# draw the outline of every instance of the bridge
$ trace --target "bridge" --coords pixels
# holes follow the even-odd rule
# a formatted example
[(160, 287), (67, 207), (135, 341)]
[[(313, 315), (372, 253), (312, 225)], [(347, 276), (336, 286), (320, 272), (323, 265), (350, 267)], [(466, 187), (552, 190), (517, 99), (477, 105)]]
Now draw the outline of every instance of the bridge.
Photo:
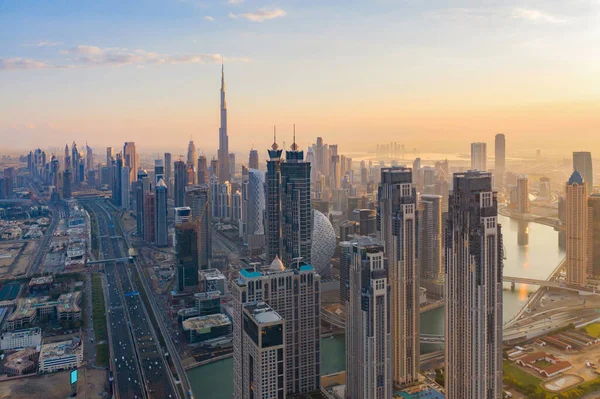
[(123, 258), (103, 259), (92, 261), (87, 261), (86, 263), (87, 265), (102, 264), (115, 262), (116, 263), (133, 263), (133, 257), (121, 257)]
[(527, 284), (540, 286), (544, 287), (557, 288), (577, 292), (582, 295), (599, 295), (594, 291), (590, 291), (589, 289), (572, 285), (569, 285), (559, 281), (553, 280), (541, 280), (529, 278), (515, 277), (508, 276), (504, 276), (502, 281), (511, 283), (511, 288), (514, 289), (516, 283), (523, 284)]

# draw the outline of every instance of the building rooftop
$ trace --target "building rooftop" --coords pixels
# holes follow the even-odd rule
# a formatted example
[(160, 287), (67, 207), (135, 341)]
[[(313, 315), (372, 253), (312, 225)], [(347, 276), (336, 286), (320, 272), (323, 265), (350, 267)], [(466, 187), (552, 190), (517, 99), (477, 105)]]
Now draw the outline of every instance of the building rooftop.
[(35, 285), (51, 284), (53, 281), (53, 277), (51, 276), (41, 276), (43, 277), (32, 278), (29, 283), (30, 288), (31, 287)]
[(228, 317), (221, 313), (217, 314), (197, 317), (193, 317), (183, 321), (182, 326), (184, 330), (198, 330), (228, 325), (232, 324)]
[(579, 172), (576, 170), (575, 170), (570, 177), (568, 181), (569, 186), (570, 185), (575, 184), (575, 183), (579, 185), (583, 184), (583, 179)]
[(54, 343), (47, 344), (43, 344), (41, 349), (40, 356), (40, 361), (44, 358), (57, 357), (67, 355), (76, 354), (82, 350), (81, 342), (75, 342), (72, 340), (67, 341), (63, 341)]
[(217, 269), (204, 269), (206, 270), (202, 270), (199, 272), (202, 277), (203, 278), (207, 280), (216, 279), (223, 279), (226, 277)]
[(263, 302), (258, 302), (254, 303), (251, 303), (245, 306), (245, 311), (259, 324), (263, 324), (275, 322), (279, 321), (284, 319), (280, 315), (267, 304)]
[(37, 335), (41, 334), (41, 329), (37, 327), (33, 327), (35, 328), (32, 328), (17, 330), (10, 332), (4, 332), (1, 337), (2, 339), (23, 337), (31, 335)]
[(204, 299), (213, 299), (222, 297), (220, 291), (206, 291), (208, 292), (195, 293), (194, 296), (197, 299), (203, 300)]

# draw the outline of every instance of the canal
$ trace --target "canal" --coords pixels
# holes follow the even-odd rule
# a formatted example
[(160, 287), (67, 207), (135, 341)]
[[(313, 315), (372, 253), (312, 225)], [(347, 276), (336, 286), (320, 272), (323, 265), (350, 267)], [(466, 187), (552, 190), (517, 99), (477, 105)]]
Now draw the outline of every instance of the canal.
[[(502, 227), (505, 251), (504, 274), (510, 276), (543, 279), (547, 278), (564, 257), (564, 252), (558, 248), (558, 233), (551, 227), (539, 224), (515, 220), (502, 216), (498, 216)], [(232, 383), (233, 375), (233, 360), (230, 358), (190, 370), (188, 374), (195, 396), (204, 399), (231, 399), (233, 391)], [(344, 335), (322, 339), (322, 371), (324, 375), (345, 370), (345, 350)], [(503, 315), (505, 320), (512, 318), (522, 307), (526, 302), (529, 296), (537, 287), (517, 284), (513, 292), (510, 288), (510, 284), (505, 284)], [(428, 334), (444, 334), (444, 308), (438, 308), (421, 315), (421, 332)], [(427, 353), (444, 348), (441, 344), (421, 344), (421, 353)]]

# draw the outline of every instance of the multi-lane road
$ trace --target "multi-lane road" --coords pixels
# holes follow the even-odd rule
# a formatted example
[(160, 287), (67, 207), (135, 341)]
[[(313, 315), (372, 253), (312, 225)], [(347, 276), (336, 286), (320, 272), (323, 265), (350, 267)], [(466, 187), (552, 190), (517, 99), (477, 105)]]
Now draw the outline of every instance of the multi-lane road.
[[(135, 286), (130, 264), (110, 262), (105, 264), (104, 268), (107, 282), (108, 323), (111, 347), (111, 367), (114, 373), (117, 397), (121, 399), (138, 398), (178, 398), (172, 374), (157, 341), (156, 334), (149, 320), (147, 312)], [(102, 200), (90, 200), (86, 202), (97, 216), (100, 241), (101, 256), (105, 259), (125, 258), (125, 250), (123, 237), (118, 236), (111, 214), (108, 212), (106, 203)]]

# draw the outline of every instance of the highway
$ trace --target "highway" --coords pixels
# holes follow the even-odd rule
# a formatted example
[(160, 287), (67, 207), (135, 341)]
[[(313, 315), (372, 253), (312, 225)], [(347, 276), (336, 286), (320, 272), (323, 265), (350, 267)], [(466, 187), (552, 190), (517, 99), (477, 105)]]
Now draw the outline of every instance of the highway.
[(62, 204), (53, 210), (52, 220), (50, 225), (48, 227), (44, 236), (41, 240), (36, 254), (31, 264), (28, 275), (34, 274), (38, 272), (43, 262), (44, 257), (48, 250), (49, 243), (57, 226), (60, 219), (60, 211)]
[[(130, 267), (126, 264), (107, 263), (104, 268), (108, 283), (108, 316), (112, 347), (111, 360), (115, 376), (117, 397), (121, 399), (136, 398), (177, 398), (172, 375), (163, 354), (158, 345), (156, 335), (149, 321), (145, 307), (133, 283)], [(125, 256), (124, 239), (118, 236), (112, 217), (107, 210), (103, 199), (85, 201), (97, 215), (101, 244), (101, 257), (106, 258), (120, 258)]]

